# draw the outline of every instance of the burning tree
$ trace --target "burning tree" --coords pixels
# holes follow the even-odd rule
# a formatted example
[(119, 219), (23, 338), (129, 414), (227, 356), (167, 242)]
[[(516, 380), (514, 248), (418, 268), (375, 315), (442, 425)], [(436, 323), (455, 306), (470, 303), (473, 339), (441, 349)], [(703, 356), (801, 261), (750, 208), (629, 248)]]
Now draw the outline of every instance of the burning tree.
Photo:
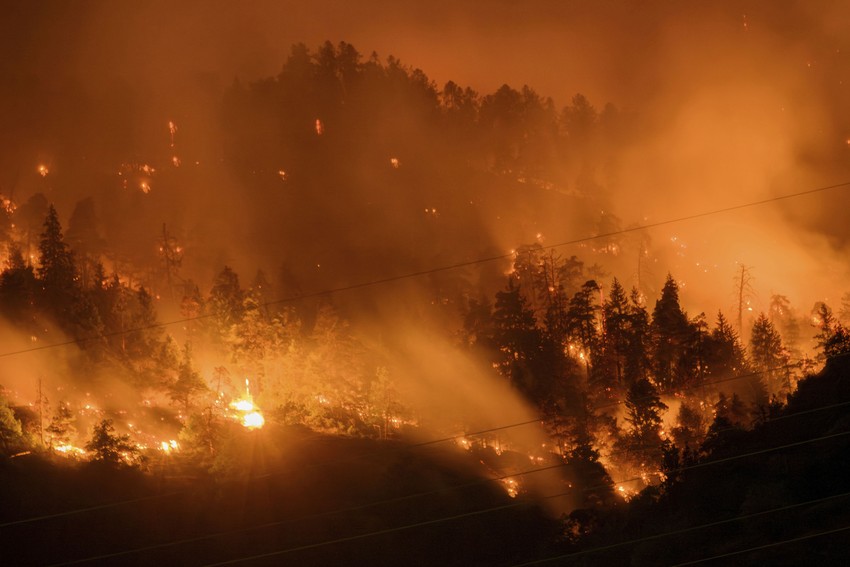
[(681, 374), (682, 367), (681, 362), (684, 355), (684, 346), (689, 334), (688, 317), (680, 307), (678, 285), (672, 276), (668, 274), (660, 298), (656, 303), (653, 313), (651, 327), (654, 350), (654, 370), (655, 382), (662, 392), (670, 392), (681, 386), (687, 377)]
[[(754, 369), (762, 374), (762, 384), (767, 387), (769, 394), (786, 394), (790, 389), (790, 372), (787, 353), (782, 344), (781, 337), (765, 314), (761, 313), (753, 325), (750, 345), (752, 362)], [(765, 404), (767, 400), (758, 399), (759, 395), (756, 401), (761, 405)]]
[(177, 403), (183, 408), (184, 412), (188, 413), (195, 396), (208, 391), (208, 387), (200, 375), (194, 368), (192, 362), (191, 348), (188, 342), (184, 346), (182, 358), (179, 365), (177, 378), (170, 388), (170, 396), (173, 402)]
[(13, 452), (15, 448), (23, 439), (23, 435), (21, 423), (16, 417), (6, 400), (0, 400), (0, 443), (2, 443), (3, 452), (7, 455)]
[(122, 435), (116, 435), (112, 419), (104, 419), (94, 427), (92, 438), (84, 447), (92, 453), (92, 460), (112, 464), (131, 463), (138, 458), (138, 448), (130, 442), (130, 436), (126, 434)]
[(667, 405), (662, 402), (656, 389), (649, 380), (643, 379), (634, 383), (629, 389), (626, 402), (627, 414), (626, 420), (629, 424), (628, 440), (635, 453), (642, 453), (651, 457), (648, 459), (641, 459), (642, 462), (654, 462), (660, 458), (661, 436), (661, 412), (668, 409)]
[(74, 425), (75, 417), (68, 403), (62, 400), (59, 405), (48, 426), (45, 431), (48, 433), (50, 440), (50, 445), (54, 447), (70, 445), (73, 438), (76, 437), (77, 431)]

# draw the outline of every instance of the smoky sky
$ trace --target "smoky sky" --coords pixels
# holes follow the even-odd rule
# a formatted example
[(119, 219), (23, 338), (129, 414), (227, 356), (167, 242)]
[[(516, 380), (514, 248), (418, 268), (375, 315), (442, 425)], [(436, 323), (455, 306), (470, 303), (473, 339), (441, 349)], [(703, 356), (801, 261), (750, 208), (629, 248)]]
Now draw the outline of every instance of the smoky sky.
[[(844, 3), (827, 1), (699, 2), (431, 1), (304, 2), (192, 0), (181, 2), (44, 1), (35, 3), (3, 1), (0, 22), (1, 71), (7, 80), (0, 90), (1, 113), (15, 135), (4, 138), (0, 190), (16, 187), (21, 197), (38, 188), (22, 181), (22, 172), (41, 159), (65, 152), (109, 153), (109, 138), (131, 140), (138, 153), (163, 141), (163, 123), (173, 119), (180, 125), (181, 143), (200, 160), (218, 157), (218, 114), (221, 95), (236, 79), (247, 82), (277, 75), (296, 41), (314, 47), (326, 40), (351, 42), (362, 54), (394, 55), (411, 67), (421, 68), (439, 87), (449, 79), (488, 95), (505, 83), (517, 88), (527, 84), (561, 108), (577, 93), (584, 93), (600, 111), (607, 102), (636, 115), (644, 138), (632, 152), (621, 157), (619, 178), (611, 189), (615, 212), (627, 223), (652, 221), (846, 180), (850, 155), (850, 118), (846, 103), (850, 78), (850, 42), (845, 33), (850, 12)], [(727, 286), (736, 261), (761, 267), (776, 292), (792, 286), (786, 264), (797, 263), (797, 272), (819, 271), (826, 280), (847, 274), (846, 262), (827, 254), (844, 251), (847, 236), (845, 219), (834, 212), (848, 203), (842, 192), (694, 229), (690, 242), (741, 247), (741, 254), (705, 259), (719, 271), (713, 285)], [(79, 148), (51, 148), (49, 123), (104, 105), (113, 111), (97, 124), (80, 124)], [(744, 250), (745, 245), (778, 241), (785, 249), (780, 263), (776, 251)], [(86, 191), (70, 188), (51, 197), (70, 205)], [(518, 244), (513, 233), (493, 238), (506, 249)], [(209, 261), (227, 261), (229, 255), (209, 253)], [(206, 180), (211, 192), (227, 180)], [(666, 231), (656, 241), (678, 236)]]

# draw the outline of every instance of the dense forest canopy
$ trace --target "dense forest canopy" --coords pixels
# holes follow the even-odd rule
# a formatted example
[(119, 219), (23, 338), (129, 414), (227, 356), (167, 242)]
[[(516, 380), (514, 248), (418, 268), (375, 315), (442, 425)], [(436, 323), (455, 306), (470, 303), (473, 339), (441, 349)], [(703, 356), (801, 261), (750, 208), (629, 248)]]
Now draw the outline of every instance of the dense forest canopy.
[[(48, 76), (6, 63), (2, 71), (30, 97), (3, 91), (0, 169), (0, 334), (0, 500), (2, 541), (40, 537), (34, 518), (55, 519), (106, 502), (106, 511), (92, 521), (111, 537), (95, 543), (71, 522), (57, 529), (75, 542), (65, 556), (59, 546), (16, 551), (22, 564), (112, 556), (121, 561), (166, 542), (159, 561), (204, 560), (293, 552), (315, 540), (325, 541), (304, 564), (338, 561), (345, 551), (324, 551), (339, 526), (360, 527), (353, 539), (410, 529), (382, 549), (351, 543), (356, 556), (392, 565), (405, 545), (443, 563), (512, 564), (545, 557), (585, 561), (583, 554), (617, 541), (607, 561), (649, 563), (660, 547), (640, 542), (647, 524), (662, 532), (720, 522), (822, 503), (825, 518), (843, 519), (836, 490), (848, 464), (837, 446), (845, 443), (850, 303), (840, 229), (818, 222), (822, 201), (836, 209), (845, 197), (843, 141), (822, 144), (776, 107), (795, 89), (762, 90), (771, 71), (729, 93), (724, 77), (707, 71), (711, 88), (674, 104), (670, 86), (669, 115), (639, 98), (606, 102), (579, 93), (556, 99), (527, 85), (500, 84), (481, 92), (450, 79), (440, 83), (400, 58), (361, 51), (351, 43), (290, 44), (277, 71), (223, 82), (200, 78), (204, 114), (188, 105), (167, 113), (122, 82), (78, 84), (72, 72)], [(709, 531), (663, 551), (671, 561), (728, 551)], [(413, 527), (437, 523), (443, 538), (465, 547), (443, 522), (462, 519), (467, 546), (455, 557)], [(350, 515), (287, 533), (280, 525), (325, 513)], [(265, 525), (275, 531), (253, 548), (235, 533)], [(768, 529), (760, 523), (734, 541), (741, 547), (757, 545)], [(159, 501), (167, 492), (176, 500), (112, 512), (121, 500)], [(776, 450), (764, 470), (739, 459)], [(216, 532), (235, 539), (199, 547)], [(821, 553), (833, 558), (842, 548), (830, 540)], [(821, 457), (807, 444), (833, 442)], [(812, 551), (801, 544), (790, 548), (796, 558)], [(768, 47), (774, 39), (765, 30), (754, 33)], [(746, 16), (733, 33), (751, 34)], [(159, 526), (152, 538), (141, 534), (151, 521)], [(803, 522), (809, 512), (800, 509), (788, 524)], [(423, 496), (432, 501), (409, 508), (407, 501)], [(215, 510), (197, 525), (188, 516)], [(141, 528), (121, 531), (119, 518)], [(796, 535), (784, 528), (770, 542)], [(744, 72), (752, 55), (728, 73)]]

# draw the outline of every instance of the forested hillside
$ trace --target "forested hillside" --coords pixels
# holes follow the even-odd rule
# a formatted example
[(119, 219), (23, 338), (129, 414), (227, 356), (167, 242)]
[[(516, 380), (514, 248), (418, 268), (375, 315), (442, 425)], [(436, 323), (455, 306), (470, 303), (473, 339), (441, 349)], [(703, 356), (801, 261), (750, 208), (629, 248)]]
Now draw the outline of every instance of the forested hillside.
[[(637, 109), (598, 108), (579, 93), (563, 108), (526, 86), (481, 94), (450, 81), (440, 89), (425, 73), (391, 57), (363, 56), (349, 43), (325, 43), (314, 50), (295, 44), (279, 75), (254, 81), (236, 81), (221, 95), (215, 125), (219, 144), (194, 145), (178, 123), (169, 121), (156, 145), (120, 146), (86, 161), (69, 149), (3, 197), (0, 224), (4, 263), (0, 278), (3, 347), (0, 358), (0, 539), (13, 564), (218, 564), (222, 562), (336, 564), (668, 564), (729, 556), (752, 564), (836, 560), (847, 553), (842, 478), (847, 475), (849, 300), (828, 305), (814, 289), (801, 308), (781, 292), (788, 282), (758, 282), (769, 298), (756, 294), (754, 266), (702, 264), (677, 237), (654, 237), (653, 229), (693, 218), (630, 225), (614, 194), (623, 191), (621, 160), (651, 135), (651, 121)], [(733, 298), (701, 306), (695, 298), (723, 295), (710, 287), (722, 270)], [(76, 118), (41, 130), (71, 147)], [(718, 218), (729, 211), (705, 209), (698, 217)]]

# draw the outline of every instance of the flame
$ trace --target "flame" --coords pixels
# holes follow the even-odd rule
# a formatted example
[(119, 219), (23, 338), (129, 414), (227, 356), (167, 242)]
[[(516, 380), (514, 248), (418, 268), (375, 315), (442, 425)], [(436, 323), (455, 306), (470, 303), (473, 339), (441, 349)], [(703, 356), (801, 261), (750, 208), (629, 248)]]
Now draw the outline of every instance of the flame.
[(255, 407), (252, 401), (247, 399), (241, 399), (232, 403), (231, 405), (233, 408), (243, 412), (251, 412), (255, 410)]
[(501, 480), (503, 484), (508, 495), (512, 498), (516, 498), (519, 493), (519, 482), (511, 478), (506, 478)]
[(48, 168), (43, 164), (40, 164), (37, 169), (38, 173), (43, 177), (47, 176), (49, 172)]
[(257, 429), (263, 427), (265, 421), (261, 413), (254, 411), (243, 416), (242, 421), (243, 426), (249, 429)]
[(242, 414), (240, 419), (238, 418), (243, 426), (249, 429), (258, 429), (264, 426), (265, 420), (259, 410), (254, 403), (250, 393), (249, 385), (249, 381), (246, 377), (246, 392), (245, 396), (230, 403), (230, 407)]
[(69, 444), (55, 446), (55, 450), (60, 453), (70, 457), (78, 457), (85, 456), (87, 452), (83, 449)]
[(167, 441), (162, 441), (160, 444), (160, 450), (167, 454), (171, 453), (171, 452), (179, 450), (179, 443), (175, 440), (171, 440)]

